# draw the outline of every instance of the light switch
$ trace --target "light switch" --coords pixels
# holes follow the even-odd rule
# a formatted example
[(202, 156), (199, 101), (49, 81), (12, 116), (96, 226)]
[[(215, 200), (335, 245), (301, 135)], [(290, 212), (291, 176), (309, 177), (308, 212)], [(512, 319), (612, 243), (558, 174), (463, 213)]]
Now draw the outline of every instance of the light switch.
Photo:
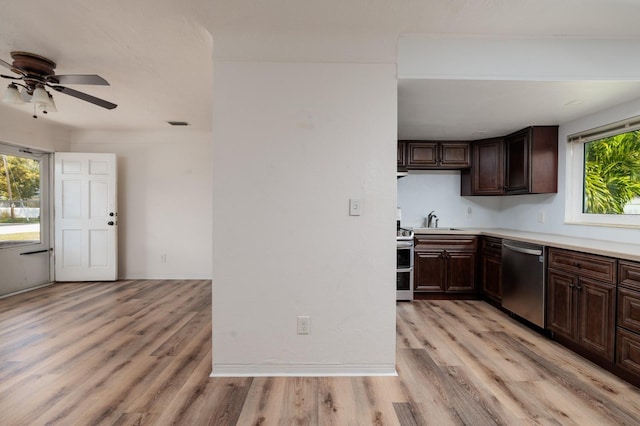
[(362, 213), (362, 200), (353, 198), (348, 201), (350, 201), (349, 206), (349, 215), (352, 216), (360, 216)]

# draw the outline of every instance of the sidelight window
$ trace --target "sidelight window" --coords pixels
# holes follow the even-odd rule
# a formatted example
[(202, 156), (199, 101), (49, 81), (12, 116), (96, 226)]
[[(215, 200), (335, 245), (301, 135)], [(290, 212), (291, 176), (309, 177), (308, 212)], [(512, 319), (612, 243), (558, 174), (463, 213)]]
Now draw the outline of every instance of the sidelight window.
[(8, 154), (0, 151), (0, 247), (27, 244), (37, 244), (41, 242), (41, 216), (40, 212), (41, 202), (40, 196), (41, 182), (41, 161), (28, 155), (24, 156)]

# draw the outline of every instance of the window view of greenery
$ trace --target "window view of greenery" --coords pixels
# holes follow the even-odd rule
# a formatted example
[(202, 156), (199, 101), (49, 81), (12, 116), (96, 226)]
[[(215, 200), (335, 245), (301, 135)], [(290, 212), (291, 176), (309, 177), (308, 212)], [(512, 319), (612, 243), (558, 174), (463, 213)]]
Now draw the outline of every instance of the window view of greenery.
[(584, 197), (583, 212), (597, 214), (640, 214), (640, 130), (629, 132), (585, 143), (584, 148)]
[(36, 160), (15, 156), (0, 154), (0, 246), (40, 242), (40, 163)]

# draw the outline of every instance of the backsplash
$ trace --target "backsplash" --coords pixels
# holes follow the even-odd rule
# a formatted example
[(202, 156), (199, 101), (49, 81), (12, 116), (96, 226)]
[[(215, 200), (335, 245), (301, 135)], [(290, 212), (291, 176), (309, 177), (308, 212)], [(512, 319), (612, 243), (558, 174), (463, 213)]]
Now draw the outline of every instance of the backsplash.
[(397, 180), (397, 206), (401, 208), (402, 214), (402, 227), (424, 227), (426, 217), (430, 211), (434, 211), (439, 219), (439, 227), (500, 227), (499, 217), (501, 202), (500, 197), (460, 197), (460, 171), (411, 171), (408, 176), (401, 178)]

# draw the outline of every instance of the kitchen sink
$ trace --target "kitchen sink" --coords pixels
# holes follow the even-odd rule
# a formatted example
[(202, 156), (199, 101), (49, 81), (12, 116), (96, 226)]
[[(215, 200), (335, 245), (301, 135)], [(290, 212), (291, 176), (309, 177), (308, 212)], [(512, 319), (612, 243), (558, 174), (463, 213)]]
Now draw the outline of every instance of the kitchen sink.
[(413, 228), (413, 231), (417, 233), (430, 232), (455, 231), (463, 231), (463, 229), (454, 227), (447, 227), (429, 228), (423, 227), (425, 228)]

